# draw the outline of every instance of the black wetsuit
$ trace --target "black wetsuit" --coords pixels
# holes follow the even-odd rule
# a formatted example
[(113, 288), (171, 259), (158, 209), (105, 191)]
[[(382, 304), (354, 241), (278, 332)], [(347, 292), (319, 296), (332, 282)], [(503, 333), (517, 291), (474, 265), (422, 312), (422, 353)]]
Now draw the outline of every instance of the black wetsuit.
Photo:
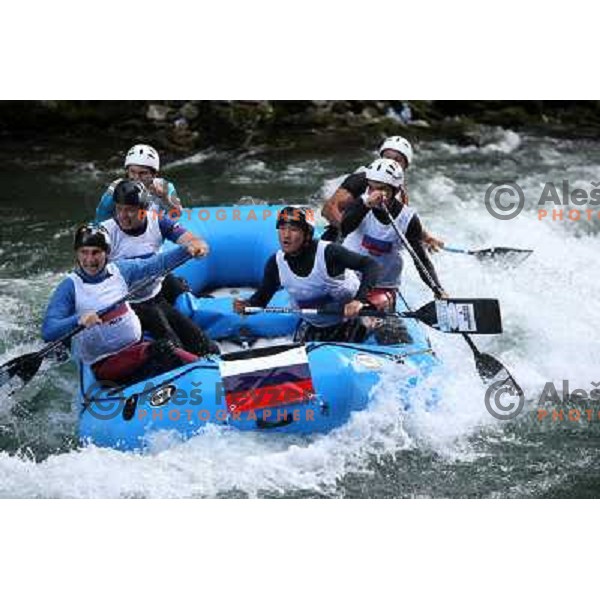
[[(186, 282), (170, 272), (164, 279), (160, 292), (150, 299), (137, 303), (131, 303), (131, 306), (140, 319), (143, 330), (147, 332), (156, 340), (164, 339), (171, 342), (176, 346), (199, 356), (205, 355), (211, 350), (217, 350), (204, 333), (190, 318), (179, 313), (172, 305), (180, 293), (190, 290)], [(186, 232), (179, 223), (163, 217), (159, 222), (163, 239), (175, 241)], [(147, 218), (139, 228), (125, 231), (126, 235), (135, 237), (144, 234), (148, 226)]]
[(177, 298), (180, 294), (191, 291), (191, 289), (187, 281), (182, 277), (177, 276), (172, 273), (168, 273), (165, 277), (162, 284), (161, 292), (169, 304), (174, 305)]
[[(352, 269), (361, 273), (361, 281), (360, 286), (355, 296), (356, 300), (366, 303), (369, 290), (373, 287), (377, 279), (379, 267), (373, 259), (350, 251), (339, 244), (330, 243), (325, 250), (325, 262), (328, 275), (332, 277), (340, 277), (346, 269)], [(296, 340), (301, 341), (318, 340), (341, 341), (359, 341), (364, 338), (365, 330), (358, 319), (353, 319), (328, 327), (318, 327), (302, 322), (296, 335)], [(259, 288), (247, 301), (252, 306), (266, 306), (273, 296), (281, 287), (280, 277), (275, 254), (266, 263), (263, 280)], [(293, 255), (286, 254), (285, 259), (293, 273), (300, 277), (307, 277), (313, 270), (315, 263), (318, 241), (312, 240), (300, 253)]]
[[(349, 193), (355, 200), (359, 200), (366, 191), (368, 186), (367, 183), (366, 173), (362, 170), (361, 172), (353, 173), (346, 177), (338, 188), (343, 189)], [(345, 236), (336, 225), (329, 224), (321, 237), (324, 241), (338, 241)], [(401, 193), (404, 204), (408, 204), (408, 196), (405, 190), (403, 188)]]
[(167, 300), (161, 291), (151, 299), (138, 303), (132, 303), (131, 306), (140, 319), (143, 330), (148, 332), (155, 339), (163, 339), (171, 341), (174, 345), (182, 348), (191, 353), (201, 356), (215, 349), (210, 340), (206, 335), (192, 320), (175, 309)]

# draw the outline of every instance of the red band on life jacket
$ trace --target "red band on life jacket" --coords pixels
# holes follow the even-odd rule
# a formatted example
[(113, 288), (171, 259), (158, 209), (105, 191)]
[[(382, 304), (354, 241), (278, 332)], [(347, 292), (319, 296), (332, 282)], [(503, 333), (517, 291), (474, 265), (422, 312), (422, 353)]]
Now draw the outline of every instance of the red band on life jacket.
[(109, 322), (117, 318), (122, 316), (128, 312), (128, 306), (124, 303), (114, 309), (103, 315), (102, 315), (101, 319), (103, 323)]

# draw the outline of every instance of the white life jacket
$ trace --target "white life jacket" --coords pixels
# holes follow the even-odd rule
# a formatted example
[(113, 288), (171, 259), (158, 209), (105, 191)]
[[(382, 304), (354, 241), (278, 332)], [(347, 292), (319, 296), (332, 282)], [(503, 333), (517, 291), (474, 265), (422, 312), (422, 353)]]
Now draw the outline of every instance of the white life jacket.
[[(109, 232), (111, 248), (109, 260), (114, 261), (119, 259), (148, 258), (159, 253), (163, 244), (163, 239), (160, 229), (158, 218), (151, 216), (157, 214), (149, 212), (150, 216), (146, 218), (147, 225), (144, 233), (136, 236), (130, 235), (122, 230), (115, 219), (110, 219), (101, 223)], [(131, 303), (138, 303), (152, 298), (158, 294), (161, 288), (164, 277), (155, 279), (132, 298)]]
[[(101, 317), (104, 323), (87, 328), (73, 338), (73, 347), (74, 353), (84, 364), (93, 364), (106, 357), (117, 353), (121, 350), (141, 340), (142, 336), (142, 328), (139, 319), (128, 303), (123, 303), (114, 310)], [(90, 312), (97, 312), (113, 304), (128, 293), (128, 287), (117, 266), (109, 263), (106, 268), (109, 274), (107, 278), (97, 284), (87, 283), (76, 273), (72, 273), (68, 276), (74, 282), (75, 292), (75, 309), (78, 317)]]
[[(348, 269), (338, 277), (332, 277), (328, 274), (325, 259), (325, 250), (330, 242), (318, 241), (314, 265), (312, 270), (307, 277), (300, 277), (293, 272), (285, 259), (283, 250), (279, 250), (276, 254), (276, 259), (281, 284), (289, 294), (293, 306), (297, 308), (317, 308), (325, 306), (329, 309), (342, 311), (345, 304), (353, 299), (360, 285), (360, 281), (356, 273)], [(342, 315), (308, 315), (303, 317), (306, 321), (318, 327), (323, 327), (337, 324), (345, 319)]]
[[(403, 259), (401, 253), (405, 246), (400, 240), (391, 224), (382, 224), (370, 210), (357, 228), (344, 239), (343, 246), (352, 251), (372, 257), (380, 266), (380, 273), (375, 286), (382, 287), (397, 287), (400, 283), (400, 279), (403, 266)], [(406, 235), (410, 223), (416, 212), (408, 206), (404, 206), (394, 221), (399, 230)]]

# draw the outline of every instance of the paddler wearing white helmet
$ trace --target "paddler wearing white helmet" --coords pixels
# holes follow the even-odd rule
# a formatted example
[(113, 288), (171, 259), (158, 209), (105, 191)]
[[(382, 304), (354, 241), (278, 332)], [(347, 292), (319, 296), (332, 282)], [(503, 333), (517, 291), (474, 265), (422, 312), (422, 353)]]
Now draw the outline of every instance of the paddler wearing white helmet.
[(125, 178), (120, 178), (112, 182), (102, 196), (96, 211), (96, 222), (101, 222), (111, 218), (114, 214), (114, 206), (113, 193), (116, 185), (125, 179), (142, 183), (150, 195), (151, 207), (157, 210), (164, 210), (168, 211), (181, 209), (181, 202), (177, 195), (174, 185), (163, 178), (159, 177), (160, 159), (158, 152), (152, 146), (145, 144), (136, 144), (127, 151), (124, 162)]
[(395, 293), (400, 284), (400, 278), (403, 266), (402, 252), (405, 248), (395, 229), (391, 225), (387, 212), (383, 208), (384, 204), (392, 218), (397, 229), (401, 231), (422, 262), (429, 275), (423, 273), (418, 265), (417, 269), (422, 279), (431, 288), (431, 280), (438, 286), (433, 290), (437, 297), (445, 296), (445, 292), (438, 293), (442, 288), (433, 265), (423, 248), (422, 239), (422, 225), (414, 208), (401, 201), (399, 193), (404, 181), (404, 173), (398, 162), (390, 158), (381, 158), (374, 161), (364, 172), (366, 189), (359, 199), (353, 199), (345, 211), (340, 227), (344, 239), (343, 246), (349, 250), (375, 259), (381, 269), (373, 292), (379, 297), (370, 298), (371, 303), (381, 310), (389, 310), (395, 306)]
[[(323, 217), (328, 220), (330, 224), (324, 235), (324, 239), (337, 239), (344, 211), (354, 199), (360, 198), (367, 188), (365, 175), (366, 167), (360, 167), (343, 181), (336, 191), (325, 203), (322, 210)], [(414, 153), (412, 145), (407, 139), (401, 136), (392, 136), (385, 139), (379, 148), (379, 157), (393, 160), (400, 166), (405, 174), (413, 162)], [(438, 252), (444, 245), (443, 241), (435, 237), (424, 228), (422, 241), (430, 251)], [(409, 205), (409, 201), (405, 178), (398, 192), (399, 199), (404, 205)]]

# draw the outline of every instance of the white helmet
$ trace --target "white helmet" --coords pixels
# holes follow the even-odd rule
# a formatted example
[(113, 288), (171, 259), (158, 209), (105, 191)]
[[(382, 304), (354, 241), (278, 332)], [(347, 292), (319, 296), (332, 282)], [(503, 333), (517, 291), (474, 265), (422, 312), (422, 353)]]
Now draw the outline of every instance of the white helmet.
[(125, 160), (125, 168), (131, 165), (148, 167), (158, 172), (160, 164), (158, 152), (151, 146), (144, 144), (137, 144), (130, 149), (127, 154)]
[(380, 158), (374, 161), (367, 169), (365, 173), (367, 180), (383, 183), (389, 185), (395, 189), (400, 188), (404, 182), (404, 174), (402, 169), (398, 163), (391, 159)]
[(388, 149), (394, 150), (402, 154), (406, 158), (407, 166), (411, 164), (413, 159), (413, 150), (411, 144), (406, 138), (399, 136), (393, 136), (385, 139), (380, 148), (379, 151), (380, 156), (382, 156), (384, 151)]

